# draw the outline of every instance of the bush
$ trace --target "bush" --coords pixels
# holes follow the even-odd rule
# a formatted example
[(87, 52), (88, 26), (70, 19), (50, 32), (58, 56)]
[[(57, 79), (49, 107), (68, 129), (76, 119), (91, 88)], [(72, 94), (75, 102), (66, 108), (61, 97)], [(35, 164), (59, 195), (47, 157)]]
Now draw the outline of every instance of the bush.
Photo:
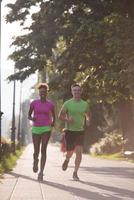
[(11, 151), (11, 142), (8, 140), (4, 138), (2, 138), (1, 141), (1, 153), (2, 157), (6, 155), (9, 155)]
[(126, 140), (124, 140), (121, 134), (116, 130), (117, 131), (113, 131), (113, 132), (108, 134), (106, 133), (104, 138), (101, 138), (99, 142), (94, 144), (90, 149), (90, 153), (93, 154), (99, 155), (106, 154), (111, 154), (119, 152), (121, 152), (123, 148), (125, 143), (126, 143)]
[(18, 158), (21, 154), (23, 150), (23, 147), (21, 146), (19, 146), (19, 149), (16, 142), (16, 149), (14, 153), (12, 153), (11, 144), (12, 143), (8, 140), (4, 138), (2, 138), (1, 143), (1, 153), (0, 168), (0, 178), (1, 176), (4, 172), (11, 171), (16, 164), (16, 162)]
[(22, 146), (20, 150), (16, 150), (15, 153), (10, 153), (9, 155), (5, 155), (4, 158), (3, 156), (0, 164), (0, 176), (5, 172), (11, 171), (16, 164), (18, 158), (19, 158), (23, 151), (23, 147)]

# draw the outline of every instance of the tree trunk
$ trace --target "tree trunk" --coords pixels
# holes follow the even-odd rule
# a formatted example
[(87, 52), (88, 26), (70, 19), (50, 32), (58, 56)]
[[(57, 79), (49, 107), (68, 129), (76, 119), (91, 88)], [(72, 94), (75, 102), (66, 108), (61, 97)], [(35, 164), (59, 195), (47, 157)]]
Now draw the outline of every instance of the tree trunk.
[(131, 101), (124, 101), (123, 103), (122, 101), (119, 107), (120, 111), (120, 119), (121, 127), (124, 140), (125, 139), (127, 139), (127, 142), (125, 146), (125, 150), (134, 150), (134, 126), (133, 109), (133, 102)]

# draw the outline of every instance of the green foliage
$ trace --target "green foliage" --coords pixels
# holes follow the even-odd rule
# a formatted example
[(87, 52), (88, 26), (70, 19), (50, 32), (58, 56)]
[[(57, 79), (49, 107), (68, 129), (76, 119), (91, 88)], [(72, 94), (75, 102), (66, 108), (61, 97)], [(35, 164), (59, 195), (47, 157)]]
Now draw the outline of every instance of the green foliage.
[[(116, 1), (106, 0), (82, 0), (56, 0), (50, 1), (34, 0), (30, 1), (24, 0), (17, 0), (14, 4), (7, 5), (10, 9), (9, 13), (6, 17), (7, 22), (12, 23), (17, 20), (23, 28), (25, 32), (19, 36), (14, 38), (12, 44), (15, 50), (9, 57), (15, 62), (16, 72), (8, 78), (11, 80), (15, 79), (23, 81), (29, 76), (37, 71), (41, 72), (43, 75), (47, 72), (49, 76), (49, 81), (50, 89), (57, 93), (57, 99), (62, 99), (64, 100), (70, 98), (70, 88), (71, 84), (77, 81), (83, 86), (83, 98), (89, 100), (93, 106), (97, 104), (104, 103), (115, 105), (119, 104), (123, 101), (128, 101), (133, 99), (134, 95), (134, 80), (133, 82), (134, 72), (133, 66), (134, 60), (134, 0), (120, 0)], [(28, 25), (27, 21), (31, 20), (31, 24)]]
[[(14, 52), (9, 56), (15, 63), (16, 73), (10, 76), (8, 80), (13, 80), (15, 79), (23, 81), (29, 76), (37, 71), (41, 72), (43, 75), (47, 72), (49, 76), (49, 81), (50, 89), (57, 93), (56, 99), (64, 100), (70, 97), (70, 88), (71, 84), (77, 81), (83, 86), (83, 98), (91, 102), (92, 106), (102, 103), (107, 104), (118, 105), (125, 101), (127, 102), (134, 99), (134, 69), (133, 65), (134, 61), (134, 0), (120, 0), (116, 1), (106, 0), (82, 0), (84, 1), (76, 0), (51, 0), (47, 1), (37, 0), (16, 0), (15, 4), (9, 4), (8, 6), (10, 9), (9, 14), (6, 16), (7, 22), (12, 23), (16, 21), (20, 22), (20, 26), (24, 28), (25, 34), (14, 38), (12, 44), (15, 48)], [(128, 134), (127, 128), (126, 126), (124, 134)], [(96, 129), (101, 125), (97, 123)], [(32, 23), (28, 25), (27, 20)], [(92, 133), (97, 132), (93, 130)]]
[(0, 178), (1, 176), (4, 172), (4, 170), (2, 166), (2, 163), (0, 163)]
[[(24, 28), (24, 34), (14, 38), (12, 44), (15, 48), (14, 52), (9, 56), (15, 63), (16, 73), (10, 76), (9, 80), (17, 79), (23, 81), (29, 76), (37, 71), (41, 72), (43, 74), (47, 72), (49, 76), (49, 81), (50, 89), (57, 93), (56, 99), (64, 100), (70, 97), (70, 88), (71, 84), (77, 81), (83, 86), (83, 98), (91, 102), (92, 106), (102, 103), (106, 104), (118, 105), (124, 101), (134, 100), (134, 70), (133, 66), (134, 60), (134, 0), (120, 0), (116, 1), (106, 0), (85, 0), (81, 1), (77, 0), (55, 0), (51, 1), (33, 0), (17, 0), (14, 4), (7, 5), (10, 9), (9, 14), (6, 16), (7, 22), (12, 23), (16, 21), (20, 22), (20, 26)], [(27, 21), (31, 20), (31, 24), (28, 25)]]
[(0, 163), (0, 177), (4, 172), (11, 171), (16, 164), (17, 159), (19, 158), (22, 153), (23, 148), (19, 149), (21, 150), (17, 150), (16, 149), (15, 154), (11, 153), (2, 157), (2, 159)]
[(8, 158), (3, 159), (3, 163), (2, 164), (5, 171), (8, 171), (9, 169), (9, 171), (15, 166), (16, 162), (16, 156), (12, 154), (11, 153), (8, 157)]
[(121, 134), (120, 135), (118, 131), (114, 131), (110, 134), (105, 134), (105, 137), (103, 138), (101, 138), (99, 142), (93, 145), (92, 146), (90, 150), (91, 154), (101, 155), (104, 154), (110, 154), (117, 153), (122, 151), (125, 143), (126, 143), (126, 140), (124, 140)]
[[(80, 50), (82, 52), (77, 52), (74, 57), (74, 59), (77, 59), (78, 55), (82, 55), (78, 58), (85, 61), (81, 64), (82, 73), (79, 73), (79, 77), (78, 75), (75, 79), (83, 84), (85, 93), (87, 98), (90, 98), (93, 102), (93, 98), (97, 102), (105, 101), (111, 103), (118, 102), (122, 100), (127, 100), (131, 98), (132, 94), (129, 87), (133, 87), (132, 77), (134, 76), (134, 71), (131, 70), (131, 76), (129, 67), (130, 65), (130, 60), (132, 60), (134, 50), (133, 39), (134, 26), (132, 25), (132, 21), (123, 17), (118, 15), (119, 14), (113, 15), (111, 14), (100, 21), (95, 23), (90, 21), (88, 23), (82, 30), (80, 34), (79, 41), (79, 45), (83, 44)], [(85, 28), (87, 30), (86, 35), (82, 38), (83, 34)], [(88, 53), (83, 53), (85, 47), (87, 47), (86, 51)], [(128, 27), (126, 32), (124, 31), (125, 27)], [(132, 31), (127, 32), (129, 28)], [(130, 44), (128, 43), (128, 36)], [(87, 92), (89, 89), (90, 93)], [(133, 45), (133, 50), (131, 49)]]
[[(31, 25), (27, 27), (28, 33), (24, 35), (15, 38), (12, 44), (16, 49), (10, 57), (11, 59), (15, 61), (15, 66), (18, 70), (15, 75), (11, 75), (9, 79), (23, 80), (36, 71), (47, 70), (50, 75), (50, 85), (53, 90), (60, 91), (58, 97), (65, 99), (69, 97), (70, 93), (69, 89), (71, 84), (75, 81), (79, 81), (83, 85), (86, 99), (90, 99), (94, 104), (104, 101), (111, 103), (118, 102), (122, 99), (127, 100), (133, 98), (133, 92), (134, 85), (133, 81), (134, 73), (133, 69), (134, 39), (134, 11), (133, 13), (134, 4), (132, 0), (127, 1), (125, 0), (113, 1), (107, 0), (101, 1), (95, 0), (85, 1), (71, 1), (61, 0), (47, 1), (37, 0), (31, 1), (21, 0), (23, 1), (17, 0), (15, 4), (10, 4), (7, 6), (11, 9), (7, 17), (7, 22), (20, 21), (20, 25), (26, 25), (27, 18), (31, 18)], [(48, 65), (49, 60), (52, 66)]]
[(16, 164), (17, 159), (19, 158), (22, 153), (23, 149), (23, 146), (18, 145), (17, 141), (16, 144), (16, 149), (15, 153), (12, 153), (11, 142), (10, 140), (2, 137), (1, 140), (1, 153), (0, 168), (0, 177), (4, 172), (9, 171), (11, 171)]

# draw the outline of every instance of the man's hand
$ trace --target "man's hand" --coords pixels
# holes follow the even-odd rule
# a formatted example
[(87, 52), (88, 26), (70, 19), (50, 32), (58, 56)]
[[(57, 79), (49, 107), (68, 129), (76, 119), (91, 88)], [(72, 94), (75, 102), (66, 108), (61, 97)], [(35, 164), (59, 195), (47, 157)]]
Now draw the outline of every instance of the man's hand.
[(90, 125), (90, 120), (88, 119), (86, 119), (86, 126), (89, 127)]
[(69, 123), (74, 123), (74, 121), (73, 117), (69, 116), (70, 117), (67, 117), (66, 121)]

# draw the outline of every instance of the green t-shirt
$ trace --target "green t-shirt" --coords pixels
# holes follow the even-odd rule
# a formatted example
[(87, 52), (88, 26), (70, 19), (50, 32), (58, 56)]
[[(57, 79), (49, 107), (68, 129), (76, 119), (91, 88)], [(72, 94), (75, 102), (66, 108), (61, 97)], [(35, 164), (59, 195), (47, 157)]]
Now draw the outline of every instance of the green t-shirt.
[(72, 117), (74, 121), (73, 123), (67, 123), (66, 122), (65, 127), (67, 130), (76, 131), (80, 131), (84, 130), (85, 120), (85, 115), (88, 111), (89, 113), (89, 106), (87, 102), (81, 99), (80, 101), (76, 101), (73, 99), (69, 99), (71, 100), (67, 100), (63, 105), (63, 107), (66, 112), (68, 116), (68, 117)]

